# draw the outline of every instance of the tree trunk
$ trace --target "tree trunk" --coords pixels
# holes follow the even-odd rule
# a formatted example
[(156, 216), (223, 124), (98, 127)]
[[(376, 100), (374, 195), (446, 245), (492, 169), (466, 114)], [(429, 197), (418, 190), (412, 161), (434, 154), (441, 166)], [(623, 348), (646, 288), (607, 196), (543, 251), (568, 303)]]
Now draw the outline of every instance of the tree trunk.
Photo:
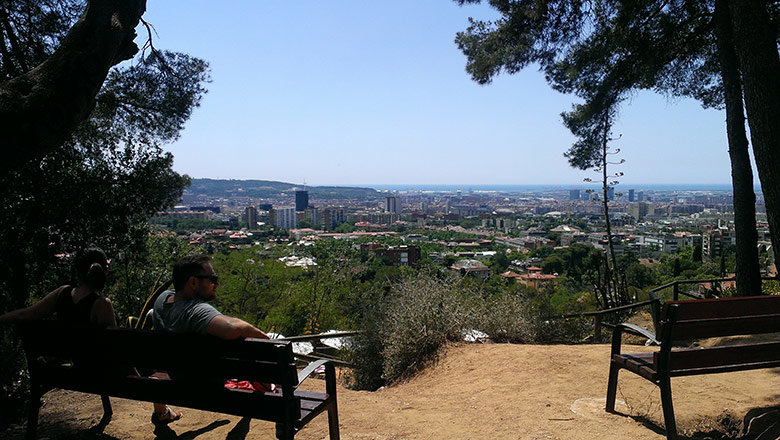
[(611, 125), (610, 115), (606, 114), (604, 121), (601, 156), (602, 184), (603, 210), (605, 217), (605, 227), (607, 235), (608, 244), (607, 249), (607, 257), (605, 261), (607, 273), (606, 272), (607, 286), (612, 286), (608, 289), (612, 302), (612, 306), (619, 306), (627, 303), (628, 301), (624, 293), (620, 279), (614, 247), (608, 208), (609, 177), (607, 169), (608, 163), (608, 153), (609, 129)]
[(129, 59), (139, 50), (133, 41), (136, 35), (135, 30), (145, 9), (145, 0), (90, 0), (84, 13), (63, 40), (59, 48), (44, 62), (32, 70), (0, 85), (0, 144), (2, 148), (3, 159), (0, 163), (0, 172), (18, 169), (21, 164), (41, 157), (46, 153), (60, 146), (69, 138), (80, 122), (86, 119), (94, 106), (94, 100), (108, 74), (109, 69), (123, 60)]
[(744, 87), (744, 97), (754, 154), (765, 202), (772, 243), (776, 264), (780, 264), (780, 58), (778, 54), (775, 30), (772, 25), (767, 9), (767, 2), (760, 0), (729, 0), (729, 7), (733, 28), (733, 35)]
[(736, 246), (736, 282), (737, 296), (749, 296), (761, 293), (761, 280), (757, 246), (758, 238), (756, 228), (755, 203), (755, 194), (753, 188), (752, 168), (748, 152), (748, 142), (745, 129), (742, 94), (737, 57), (732, 36), (727, 0), (715, 0), (715, 32), (726, 105), (726, 120), (734, 199)]

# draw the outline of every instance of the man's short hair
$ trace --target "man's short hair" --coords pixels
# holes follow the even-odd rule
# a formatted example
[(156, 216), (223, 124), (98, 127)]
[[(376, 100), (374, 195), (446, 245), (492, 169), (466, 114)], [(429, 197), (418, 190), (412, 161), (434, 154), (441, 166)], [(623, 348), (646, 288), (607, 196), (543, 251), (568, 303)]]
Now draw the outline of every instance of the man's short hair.
[(189, 278), (201, 274), (203, 271), (203, 266), (207, 263), (211, 262), (211, 257), (206, 255), (198, 254), (184, 257), (175, 264), (173, 268), (173, 283), (175, 291), (180, 291), (185, 287)]

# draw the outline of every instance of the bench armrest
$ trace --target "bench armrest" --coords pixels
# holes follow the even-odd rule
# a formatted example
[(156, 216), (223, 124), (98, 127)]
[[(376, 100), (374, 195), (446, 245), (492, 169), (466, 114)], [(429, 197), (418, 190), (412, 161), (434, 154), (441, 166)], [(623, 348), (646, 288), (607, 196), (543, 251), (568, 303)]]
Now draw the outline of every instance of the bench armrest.
[(643, 327), (636, 325), (628, 323), (619, 324), (623, 329), (624, 332), (647, 338), (651, 342), (659, 346), (661, 342), (656, 339), (656, 335), (651, 331)]
[(647, 338), (651, 342), (660, 346), (660, 342), (656, 339), (656, 335), (649, 330), (633, 324), (627, 323), (622, 323), (615, 326), (612, 337), (612, 354), (619, 354), (622, 340), (622, 333), (628, 333)]
[(331, 361), (322, 359), (309, 363), (298, 375), (298, 382), (296, 388), (313, 372), (318, 368), (326, 364)]

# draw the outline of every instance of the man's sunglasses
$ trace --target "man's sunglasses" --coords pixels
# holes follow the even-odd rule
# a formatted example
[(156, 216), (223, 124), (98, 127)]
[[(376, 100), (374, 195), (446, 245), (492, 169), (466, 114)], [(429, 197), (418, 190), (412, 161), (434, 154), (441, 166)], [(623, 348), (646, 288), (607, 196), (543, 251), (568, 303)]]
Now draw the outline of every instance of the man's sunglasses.
[(209, 274), (211, 275), (195, 275), (196, 278), (201, 279), (208, 279), (211, 283), (216, 284), (218, 284), (219, 280), (219, 279), (218, 275), (214, 274)]

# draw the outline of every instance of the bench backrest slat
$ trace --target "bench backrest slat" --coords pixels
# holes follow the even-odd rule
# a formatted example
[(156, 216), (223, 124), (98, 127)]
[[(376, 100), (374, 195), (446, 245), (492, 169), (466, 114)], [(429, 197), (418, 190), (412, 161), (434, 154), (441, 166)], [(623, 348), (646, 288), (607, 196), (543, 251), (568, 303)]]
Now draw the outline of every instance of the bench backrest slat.
[(780, 332), (780, 314), (776, 315), (748, 316), (722, 319), (711, 319), (693, 320), (677, 322), (672, 331), (672, 340), (679, 340), (700, 339), (714, 337), (720, 337), (740, 335), (748, 335)]
[(669, 325), (670, 308), (674, 307), (676, 311), (676, 318), (671, 328), (670, 340), (674, 341), (703, 338), (780, 332), (780, 296), (759, 296), (703, 300), (683, 301), (672, 301), (665, 303), (662, 312), (660, 334), (664, 334), (664, 327)]
[(773, 314), (780, 314), (780, 296), (774, 295), (765, 295), (761, 296), (722, 298), (713, 299), (671, 301), (664, 303), (665, 307), (672, 304), (678, 304), (678, 320), (700, 319), (711, 318), (723, 318), (746, 315)]
[(168, 370), (173, 377), (194, 377), (204, 382), (234, 379), (283, 384), (293, 384), (297, 382), (297, 373), (290, 343), (264, 340), (226, 341), (207, 336), (156, 333), (148, 331), (127, 329), (97, 329), (90, 327), (74, 327), (55, 321), (40, 321), (20, 325), (26, 351), (31, 355), (54, 357), (106, 371), (119, 371), (128, 367)]
[[(780, 361), (780, 342), (767, 342), (761, 343), (711, 347), (695, 349), (674, 350), (669, 353), (669, 369), (670, 373), (698, 368), (713, 368), (750, 363), (759, 364), (765, 362)], [(659, 352), (655, 352), (654, 357), (655, 365), (658, 365)]]

